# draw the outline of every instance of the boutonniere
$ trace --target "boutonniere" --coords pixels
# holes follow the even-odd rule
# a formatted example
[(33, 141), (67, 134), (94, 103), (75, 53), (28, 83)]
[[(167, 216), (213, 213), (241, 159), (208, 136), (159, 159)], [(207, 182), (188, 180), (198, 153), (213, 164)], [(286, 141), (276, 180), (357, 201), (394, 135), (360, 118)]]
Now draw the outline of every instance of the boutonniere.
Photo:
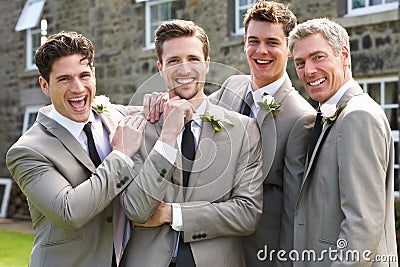
[(324, 117), (323, 123), (331, 124), (334, 123), (337, 118), (342, 110), (346, 107), (347, 103), (343, 103), (345, 104), (341, 104), (337, 108), (335, 104), (322, 104), (320, 107), (321, 112), (323, 119)]
[(99, 95), (101, 96), (95, 96), (94, 100), (93, 98), (92, 106), (96, 111), (100, 113), (104, 112), (108, 112), (108, 109), (111, 105), (110, 99), (104, 95)]
[(273, 116), (276, 116), (280, 111), (279, 109), (281, 105), (281, 103), (275, 101), (274, 97), (266, 93), (264, 93), (263, 96), (263, 102), (257, 102), (257, 103), (261, 109), (268, 110), (270, 110), (271, 111)]
[(213, 117), (215, 116), (200, 115), (201, 120), (204, 122), (210, 122), (213, 128), (216, 132), (221, 132), (224, 127), (225, 129), (224, 123), (226, 123), (232, 126), (234, 126), (234, 123), (227, 119), (218, 119)]

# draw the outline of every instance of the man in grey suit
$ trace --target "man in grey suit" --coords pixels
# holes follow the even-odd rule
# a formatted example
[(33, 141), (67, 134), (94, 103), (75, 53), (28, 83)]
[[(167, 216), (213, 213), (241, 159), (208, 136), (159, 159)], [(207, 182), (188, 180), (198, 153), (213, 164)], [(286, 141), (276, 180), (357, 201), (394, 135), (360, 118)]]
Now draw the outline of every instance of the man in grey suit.
[[(262, 210), (262, 193), (261, 152), (260, 135), (255, 120), (211, 104), (204, 95), (205, 77), (210, 64), (208, 39), (203, 29), (189, 21), (173, 20), (161, 24), (156, 31), (156, 49), (158, 56), (158, 68), (168, 87), (169, 99), (164, 105), (164, 113), (159, 122), (146, 125), (143, 147), (135, 157), (135, 170), (142, 165), (139, 176), (120, 197), (128, 215), (135, 223), (132, 235), (124, 252), (122, 266), (174, 266), (183, 267), (196, 266), (200, 267), (219, 266), (245, 266), (242, 236), (251, 234), (255, 229)], [(156, 154), (168, 157), (171, 163), (162, 175), (153, 174), (146, 171), (147, 167), (157, 163)], [(189, 147), (192, 152), (192, 156), (185, 156)]]
[[(245, 101), (248, 96), (252, 97), (251, 104), (251, 116), (256, 118), (261, 132), (263, 157), (264, 193), (263, 213), (255, 233), (245, 238), (246, 259), (249, 266), (258, 266), (291, 265), (290, 261), (281, 261), (275, 257), (269, 257), (267, 251), (280, 250), (290, 251), (293, 247), (293, 227), (294, 209), (303, 176), (308, 143), (315, 118), (315, 110), (293, 87), (289, 77), (285, 71), (288, 58), (290, 54), (287, 43), (288, 34), (296, 24), (296, 18), (286, 5), (280, 3), (262, 1), (254, 4), (247, 12), (244, 19), (245, 34), (244, 39), (244, 48), (251, 71), (251, 75), (235, 75), (227, 79), (220, 90), (208, 97), (221, 106), (226, 106), (235, 111), (243, 113), (245, 105)], [(270, 107), (257, 104), (264, 101), (268, 102)], [(271, 101), (275, 101), (277, 105), (273, 106)]]
[(367, 95), (352, 77), (349, 37), (345, 29), (333, 21), (324, 18), (310, 20), (298, 25), (289, 35), (289, 46), (293, 56), (297, 73), (306, 90), (312, 98), (320, 103), (320, 109), (313, 132), (316, 141), (310, 143), (309, 158), (299, 197), (296, 205), (294, 247), (299, 256), (294, 265), (302, 266), (397, 266), (394, 218), (394, 147), (390, 127), (382, 108)]
[[(105, 101), (91, 104), (96, 92), (93, 62), (94, 50), (91, 41), (83, 36), (74, 32), (62, 32), (50, 36), (35, 54), (35, 61), (40, 73), (39, 82), (44, 93), (51, 98), (52, 105), (40, 109), (36, 122), (7, 152), (7, 165), (14, 179), (28, 199), (34, 232), (34, 241), (29, 266), (51, 267), (56, 266), (62, 267), (81, 266), (105, 267), (116, 266), (121, 253), (122, 237), (124, 226), (124, 214), (118, 203), (113, 201), (127, 186), (133, 179), (133, 162), (131, 158), (139, 148), (145, 123), (139, 118), (125, 117), (126, 110), (121, 106), (115, 106)], [(88, 131), (87, 137), (84, 131)]]

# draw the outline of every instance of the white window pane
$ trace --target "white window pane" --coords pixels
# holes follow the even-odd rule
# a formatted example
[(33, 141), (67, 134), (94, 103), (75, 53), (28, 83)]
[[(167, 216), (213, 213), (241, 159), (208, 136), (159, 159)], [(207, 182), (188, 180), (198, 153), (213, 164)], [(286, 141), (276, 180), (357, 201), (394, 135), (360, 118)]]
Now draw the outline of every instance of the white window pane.
[(40, 20), (43, 9), (45, 2), (45, 0), (28, 0), (25, 5), (22, 11), (14, 31), (19, 31), (33, 28), (37, 26)]
[(37, 115), (39, 110), (42, 106), (30, 106), (26, 107), (24, 116), (23, 127), (22, 133), (23, 133), (29, 129), (33, 124), (36, 120)]

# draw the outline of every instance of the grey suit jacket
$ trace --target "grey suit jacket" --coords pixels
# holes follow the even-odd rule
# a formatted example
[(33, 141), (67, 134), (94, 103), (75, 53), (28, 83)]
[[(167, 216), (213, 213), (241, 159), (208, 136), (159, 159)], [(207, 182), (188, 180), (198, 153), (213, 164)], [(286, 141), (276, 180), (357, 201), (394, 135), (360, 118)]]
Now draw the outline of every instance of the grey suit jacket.
[[(148, 220), (160, 202), (181, 203), (184, 229), (183, 234), (184, 242), (190, 242), (195, 262), (197, 267), (222, 266), (245, 266), (243, 252), (242, 236), (250, 234), (254, 231), (262, 210), (262, 195), (261, 148), (259, 131), (254, 120), (214, 105), (208, 102), (206, 109), (206, 114), (228, 119), (235, 125), (225, 124), (225, 128), (220, 132), (216, 132), (208, 121), (203, 123), (195, 160), (192, 169), (186, 194), (183, 193), (182, 182), (181, 157), (178, 152), (176, 163), (173, 167), (171, 175), (168, 168), (164, 173), (164, 179), (160, 179), (159, 175), (148, 173), (142, 170), (147, 182), (132, 183), (121, 196), (128, 216), (134, 221), (143, 223)], [(133, 232), (122, 259), (122, 266), (168, 266), (175, 249), (178, 233), (169, 225), (165, 224), (154, 228), (134, 227)], [(145, 131), (145, 142), (141, 151), (135, 158), (139, 161), (146, 159), (143, 166), (158, 164), (152, 157), (154, 156), (153, 146), (160, 134), (163, 120), (155, 124), (147, 123)], [(143, 191), (148, 192), (147, 197), (135, 197)], [(164, 190), (160, 193), (159, 188), (165, 185)]]
[[(383, 256), (397, 255), (394, 222), (394, 200), (393, 196), (394, 186), (394, 149), (391, 131), (384, 112), (367, 94), (363, 93), (359, 85), (355, 83), (346, 92), (340, 100), (339, 104), (348, 103), (334, 123), (325, 125), (310, 161), (307, 165), (304, 179), (296, 206), (294, 248), (300, 253), (305, 250), (312, 250), (324, 261), (316, 261), (311, 258), (307, 262), (300, 259), (295, 262), (295, 266), (398, 266), (397, 263), (381, 262), (373, 262), (363, 257), (364, 252), (372, 261), (376, 255)], [(342, 251), (337, 253), (327, 254), (322, 254), (324, 250), (328, 252), (332, 249)], [(353, 261), (351, 252), (359, 256), (359, 260)], [(342, 261), (338, 259), (341, 255)]]
[[(263, 157), (264, 191), (263, 213), (255, 233), (246, 238), (245, 246), (247, 263), (251, 266), (271, 266), (272, 262), (268, 259), (264, 259), (264, 253), (260, 253), (261, 260), (257, 258), (257, 253), (267, 246), (268, 250), (274, 250), (284, 249), (289, 252), (293, 246), (293, 225), (294, 209), (303, 175), (308, 144), (316, 113), (310, 104), (294, 89), (288, 75), (284, 82), (274, 96), (275, 100), (281, 103), (280, 111), (274, 118), (269, 111), (260, 109), (257, 118), (258, 125), (261, 132)], [(210, 96), (213, 102), (239, 112), (250, 82), (250, 75), (235, 75), (227, 79), (220, 90)], [(276, 262), (280, 265), (284, 262)]]
[[(7, 154), (7, 165), (14, 179), (28, 199), (34, 232), (34, 242), (29, 266), (52, 267), (90, 266), (97, 267), (102, 266), (107, 267), (111, 266), (113, 242), (113, 208), (111, 202), (133, 179), (133, 171), (122, 158), (114, 153), (110, 153), (97, 169), (85, 151), (76, 139), (63, 127), (47, 116), (52, 106), (48, 106), (40, 109), (36, 123), (10, 148)], [(123, 116), (122, 109), (118, 110), (110, 108), (108, 112), (99, 114), (108, 131), (112, 130)]]

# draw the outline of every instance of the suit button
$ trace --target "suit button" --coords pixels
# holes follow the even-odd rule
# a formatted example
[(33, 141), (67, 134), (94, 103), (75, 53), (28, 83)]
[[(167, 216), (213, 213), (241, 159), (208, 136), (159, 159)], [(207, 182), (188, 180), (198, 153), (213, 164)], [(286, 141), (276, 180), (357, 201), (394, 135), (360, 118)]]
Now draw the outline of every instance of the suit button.
[(125, 176), (124, 179), (125, 182), (129, 181), (129, 177), (127, 176)]
[(194, 235), (193, 234), (192, 239), (197, 239), (197, 235)]
[(116, 187), (119, 188), (121, 188), (122, 185), (119, 183), (117, 183)]
[(106, 216), (106, 222), (108, 223), (112, 223), (113, 221), (113, 217), (112, 216), (108, 216), (107, 218)]
[(204, 233), (202, 234), (201, 235), (202, 239), (203, 238), (207, 237), (207, 235), (208, 234)]
[(121, 185), (124, 185), (125, 183), (124, 179), (123, 181), (122, 179), (120, 182)]
[(164, 177), (167, 171), (166, 169), (162, 169), (160, 175), (160, 176)]

